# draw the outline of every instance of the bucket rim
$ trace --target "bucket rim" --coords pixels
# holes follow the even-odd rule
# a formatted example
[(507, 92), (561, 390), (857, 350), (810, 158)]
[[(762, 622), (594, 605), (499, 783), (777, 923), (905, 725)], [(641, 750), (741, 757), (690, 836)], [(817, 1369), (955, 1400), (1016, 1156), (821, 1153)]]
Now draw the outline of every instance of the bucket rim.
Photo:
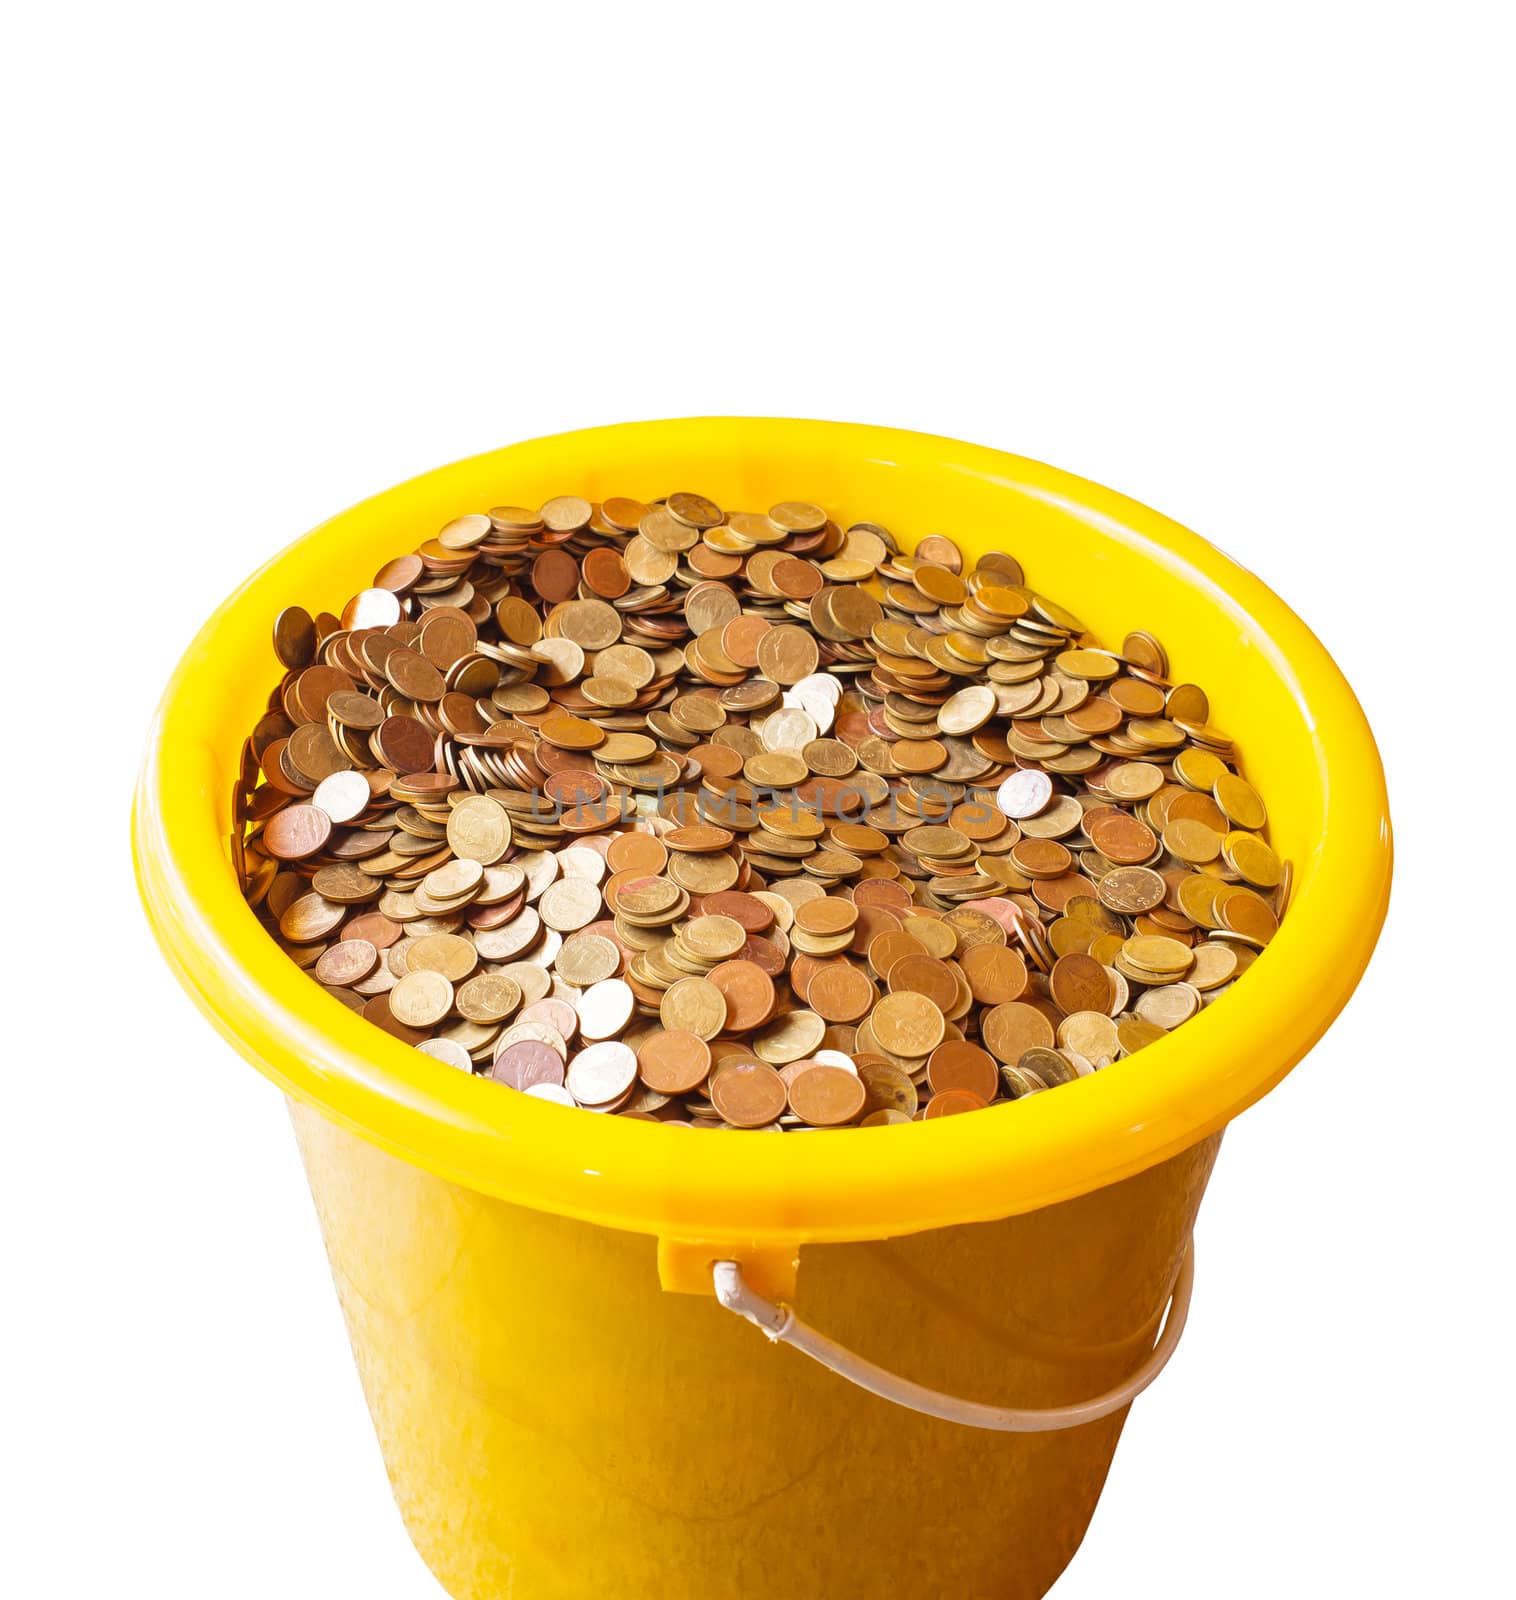
[[(871, 425), (782, 418), (696, 417), (616, 424), (531, 439), (444, 465), (360, 502), (298, 538), (251, 576), (208, 618), (173, 673), (156, 714), (132, 806), (132, 845), (138, 885), (151, 928), (179, 980), (225, 1038), (282, 1089), (361, 1137), (435, 1175), (517, 1204), (669, 1239), (760, 1247), (887, 1237), (1028, 1211), (1120, 1181), (1196, 1144), (1263, 1095), (1308, 1051), (1346, 1002), (1369, 960), (1387, 909), (1393, 852), (1383, 770), (1368, 723), (1342, 673), (1305, 623), (1267, 586), (1194, 533), (1137, 501), (1038, 461), (944, 437)], [(688, 1130), (589, 1114), (499, 1090), (405, 1046), (334, 1001), (278, 948), (243, 901), (217, 819), (219, 762), (209, 742), (207, 679), (227, 670), (226, 638), (250, 606), (262, 613), (283, 569), (307, 546), (391, 503), (489, 465), (508, 476), (513, 456), (558, 459), (567, 474), (598, 450), (672, 449), (720, 458), (738, 450), (773, 457), (805, 448), (923, 472), (966, 473), (1058, 506), (1097, 537), (1128, 546), (1233, 615), (1283, 680), (1315, 734), (1326, 827), (1275, 940), (1225, 999), (1142, 1052), (1054, 1092), (964, 1116), (829, 1136), (711, 1139)]]

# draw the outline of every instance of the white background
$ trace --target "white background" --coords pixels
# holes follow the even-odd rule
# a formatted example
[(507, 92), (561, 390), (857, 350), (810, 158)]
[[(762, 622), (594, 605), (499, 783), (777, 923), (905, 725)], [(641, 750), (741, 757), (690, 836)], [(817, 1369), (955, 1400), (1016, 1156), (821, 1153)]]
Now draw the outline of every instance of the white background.
[(125, 841), (128, 791), (155, 696), (197, 624), (249, 569), (331, 511), (428, 466), (529, 435), (620, 418), (741, 411), (870, 420), (955, 435), (1046, 459), (1127, 491), (1190, 524), (1262, 575), (1319, 631), (1362, 696), (1386, 757), (1401, 854), (1395, 900), (1375, 963), (1327, 1041), (1228, 1137), (1201, 1223), (1196, 1311), (1180, 1358), (1133, 1414), (1093, 1527), (1056, 1597), (1495, 1594), (1509, 1500), (1509, 705), (1510, 496), (1509, 121), (1493, 5), (790, 5), (759, 6), (57, 6), (31, 8), (7, 43), (7, 425), (5, 1010), (4, 1141), (4, 1587), (10, 1594), (422, 1599), (436, 1593), (392, 1510), (279, 1097), (216, 1040), (163, 969), (134, 901)]

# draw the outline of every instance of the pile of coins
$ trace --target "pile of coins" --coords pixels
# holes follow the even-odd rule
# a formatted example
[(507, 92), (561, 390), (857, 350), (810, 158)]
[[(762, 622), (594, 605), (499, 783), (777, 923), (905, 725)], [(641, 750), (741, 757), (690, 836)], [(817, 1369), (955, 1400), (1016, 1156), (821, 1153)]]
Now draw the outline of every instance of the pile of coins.
[(248, 899), (289, 955), (335, 998), (421, 1052), (517, 1092), (586, 1109), (697, 1127), (788, 1129), (890, 1124), (974, 1110), (1073, 1082), (1158, 1040), (1222, 995), (1276, 932), (1291, 876), (1266, 839), (1267, 813), (1197, 685), (1172, 681), (1163, 645), (1142, 630), (1107, 649), (1065, 607), (1029, 588), (1014, 557), (992, 552), (969, 569), (948, 537), (925, 536), (908, 556), (878, 523), (839, 524), (804, 500), (730, 513), (697, 493), (651, 502), (573, 497), (458, 516), (412, 553), (387, 562), (338, 615), (288, 607), (274, 622), (274, 647), (285, 673), (242, 751), (231, 849)]

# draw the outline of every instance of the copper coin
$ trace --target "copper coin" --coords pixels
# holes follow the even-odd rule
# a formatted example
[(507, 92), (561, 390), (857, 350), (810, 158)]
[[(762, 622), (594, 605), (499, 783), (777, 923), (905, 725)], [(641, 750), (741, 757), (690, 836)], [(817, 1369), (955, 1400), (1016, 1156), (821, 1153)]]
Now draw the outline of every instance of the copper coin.
[(934, 1050), (928, 1062), (928, 1082), (935, 1093), (955, 1088), (967, 1090), (986, 1103), (994, 1099), (999, 1086), (999, 1070), (995, 1060), (987, 1051), (969, 1041), (946, 1040)]
[[(907, 992), (924, 997), (943, 1015), (954, 1008), (959, 993), (958, 982), (954, 968), (944, 961), (923, 953), (908, 955), (891, 964), (887, 979), (891, 997)], [(915, 1054), (920, 1052), (896, 1050), (896, 1054)]]
[(602, 548), (590, 552), (584, 560), (583, 569), (584, 581), (594, 593), (606, 599), (616, 599), (626, 594), (632, 583), (621, 556), (614, 550)]
[(751, 963), (771, 978), (779, 977), (786, 969), (786, 951), (771, 939), (756, 935), (748, 935), (738, 958)]
[(390, 947), (401, 937), (402, 926), (376, 910), (359, 915), (347, 923), (344, 931), (347, 938), (366, 941), (381, 951)]
[(1087, 820), (1086, 829), (1093, 844), (1108, 860), (1117, 865), (1137, 865), (1147, 862), (1157, 849), (1158, 841), (1152, 830), (1138, 819), (1124, 812), (1108, 811), (1095, 820)]
[(984, 1005), (995, 1006), (1020, 999), (1028, 984), (1028, 973), (1025, 961), (1020, 954), (1004, 945), (982, 944), (964, 951), (959, 959), (960, 968), (975, 1000)]
[(565, 1077), (565, 1063), (558, 1053), (545, 1043), (533, 1040), (520, 1040), (507, 1047), (494, 1061), (489, 1074), (495, 1081), (521, 1091), (542, 1083), (563, 1085)]
[(424, 772), (433, 768), (435, 761), (434, 738), (422, 723), (409, 716), (400, 715), (387, 718), (372, 736), (372, 747), (383, 763), (393, 771), (404, 774)]
[(788, 1085), (789, 1108), (804, 1122), (813, 1127), (836, 1127), (850, 1122), (862, 1112), (865, 1101), (865, 1087), (857, 1074), (839, 1066), (811, 1063), (802, 1071), (795, 1074)]
[(767, 1021), (773, 1010), (776, 996), (772, 979), (757, 965), (745, 959), (733, 959), (717, 965), (708, 975), (708, 984), (714, 986), (725, 1000), (726, 1012), (723, 1023), (717, 1026), (733, 1032), (745, 1032), (758, 1027)]
[(332, 835), (333, 818), (314, 804), (294, 804), (286, 807), (269, 818), (263, 829), (262, 841), (269, 854), (280, 860), (300, 860), (317, 853)]
[(1105, 967), (1087, 954), (1072, 953), (1063, 956), (1055, 963), (1049, 978), (1049, 987), (1055, 1004), (1066, 1014), (1087, 1011), (1104, 1013), (1109, 1010), (1113, 997), (1111, 979)]
[(341, 986), (347, 986), (365, 979), (378, 963), (379, 951), (374, 945), (363, 939), (349, 938), (330, 947), (318, 959), (313, 970), (318, 980), (324, 983)]
[(827, 963), (806, 986), (805, 995), (806, 1003), (827, 1021), (848, 1023), (858, 1021), (868, 1014), (878, 997), (874, 985), (860, 968), (846, 962)]
[(607, 854), (608, 865), (614, 873), (656, 874), (662, 871), (667, 863), (668, 853), (662, 842), (653, 835), (633, 832), (620, 835), (612, 841)]
[(649, 1088), (667, 1095), (688, 1094), (704, 1082), (711, 1069), (711, 1052), (707, 1042), (685, 1030), (662, 1030), (649, 1035), (638, 1048), (637, 1057), (641, 1081)]
[(1052, 1046), (1055, 1041), (1054, 1029), (1047, 1017), (1032, 1005), (1018, 1001), (1000, 1005), (985, 1014), (981, 1021), (982, 1036), (986, 1046), (999, 1061), (1014, 1064), (1026, 1050), (1035, 1045)]
[(858, 920), (858, 909), (849, 902), (841, 899), (822, 898), (809, 902), (797, 909), (795, 916), (795, 926), (809, 933), (824, 935), (835, 935), (852, 929)]
[(304, 608), (292, 605), (280, 612), (274, 623), (274, 641), (275, 653), (286, 668), (299, 669), (310, 665), (315, 655), (317, 638), (314, 620)]
[(745, 1128), (765, 1126), (775, 1121), (785, 1109), (787, 1102), (786, 1085), (775, 1069), (761, 1062), (749, 1060), (736, 1062), (719, 1070), (711, 1080), (711, 1101), (724, 1120), (733, 1126)]
[(1010, 852), (1009, 859), (1024, 872), (1035, 877), (1059, 877), (1068, 870), (1073, 860), (1071, 851), (1057, 840), (1029, 837), (1016, 844)]
[(571, 599), (577, 592), (579, 580), (579, 566), (571, 554), (559, 548), (545, 551), (536, 557), (531, 569), (531, 581), (536, 592), (549, 603), (557, 603)]
[(429, 702), (441, 699), (445, 687), (445, 679), (435, 665), (419, 652), (403, 648), (389, 651), (384, 663), (385, 676), (395, 689), (411, 700)]
[(728, 916), (750, 933), (761, 933), (772, 925), (775, 919), (773, 908), (749, 894), (736, 891), (723, 891), (705, 897), (702, 906), (702, 914)]
[(935, 1120), (944, 1116), (985, 1109), (987, 1102), (967, 1089), (952, 1088), (933, 1095), (923, 1113), (925, 1120)]

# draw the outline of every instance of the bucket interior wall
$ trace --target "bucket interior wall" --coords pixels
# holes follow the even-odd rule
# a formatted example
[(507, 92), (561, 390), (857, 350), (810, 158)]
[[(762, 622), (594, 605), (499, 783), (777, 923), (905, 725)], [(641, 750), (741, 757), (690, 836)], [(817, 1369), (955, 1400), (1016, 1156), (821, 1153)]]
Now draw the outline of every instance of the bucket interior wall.
[[(339, 1129), (310, 1108), (292, 1102), (292, 1115), (365, 1390), (399, 1508), (422, 1557), (456, 1600), (690, 1597), (839, 1600), (949, 1596), (1036, 1600), (1078, 1549), (1108, 1470), (1126, 1413), (1061, 1433), (1013, 1435), (980, 1432), (911, 1414), (851, 1386), (703, 1299), (659, 1290), (653, 1239), (521, 1208), (422, 1172)], [(1039, 1408), (1082, 1400), (1126, 1376), (1149, 1349), (1219, 1145), (1220, 1134), (1131, 1180), (1021, 1217), (869, 1243), (807, 1246), (802, 1277), (808, 1319), (909, 1378), (991, 1403)]]

